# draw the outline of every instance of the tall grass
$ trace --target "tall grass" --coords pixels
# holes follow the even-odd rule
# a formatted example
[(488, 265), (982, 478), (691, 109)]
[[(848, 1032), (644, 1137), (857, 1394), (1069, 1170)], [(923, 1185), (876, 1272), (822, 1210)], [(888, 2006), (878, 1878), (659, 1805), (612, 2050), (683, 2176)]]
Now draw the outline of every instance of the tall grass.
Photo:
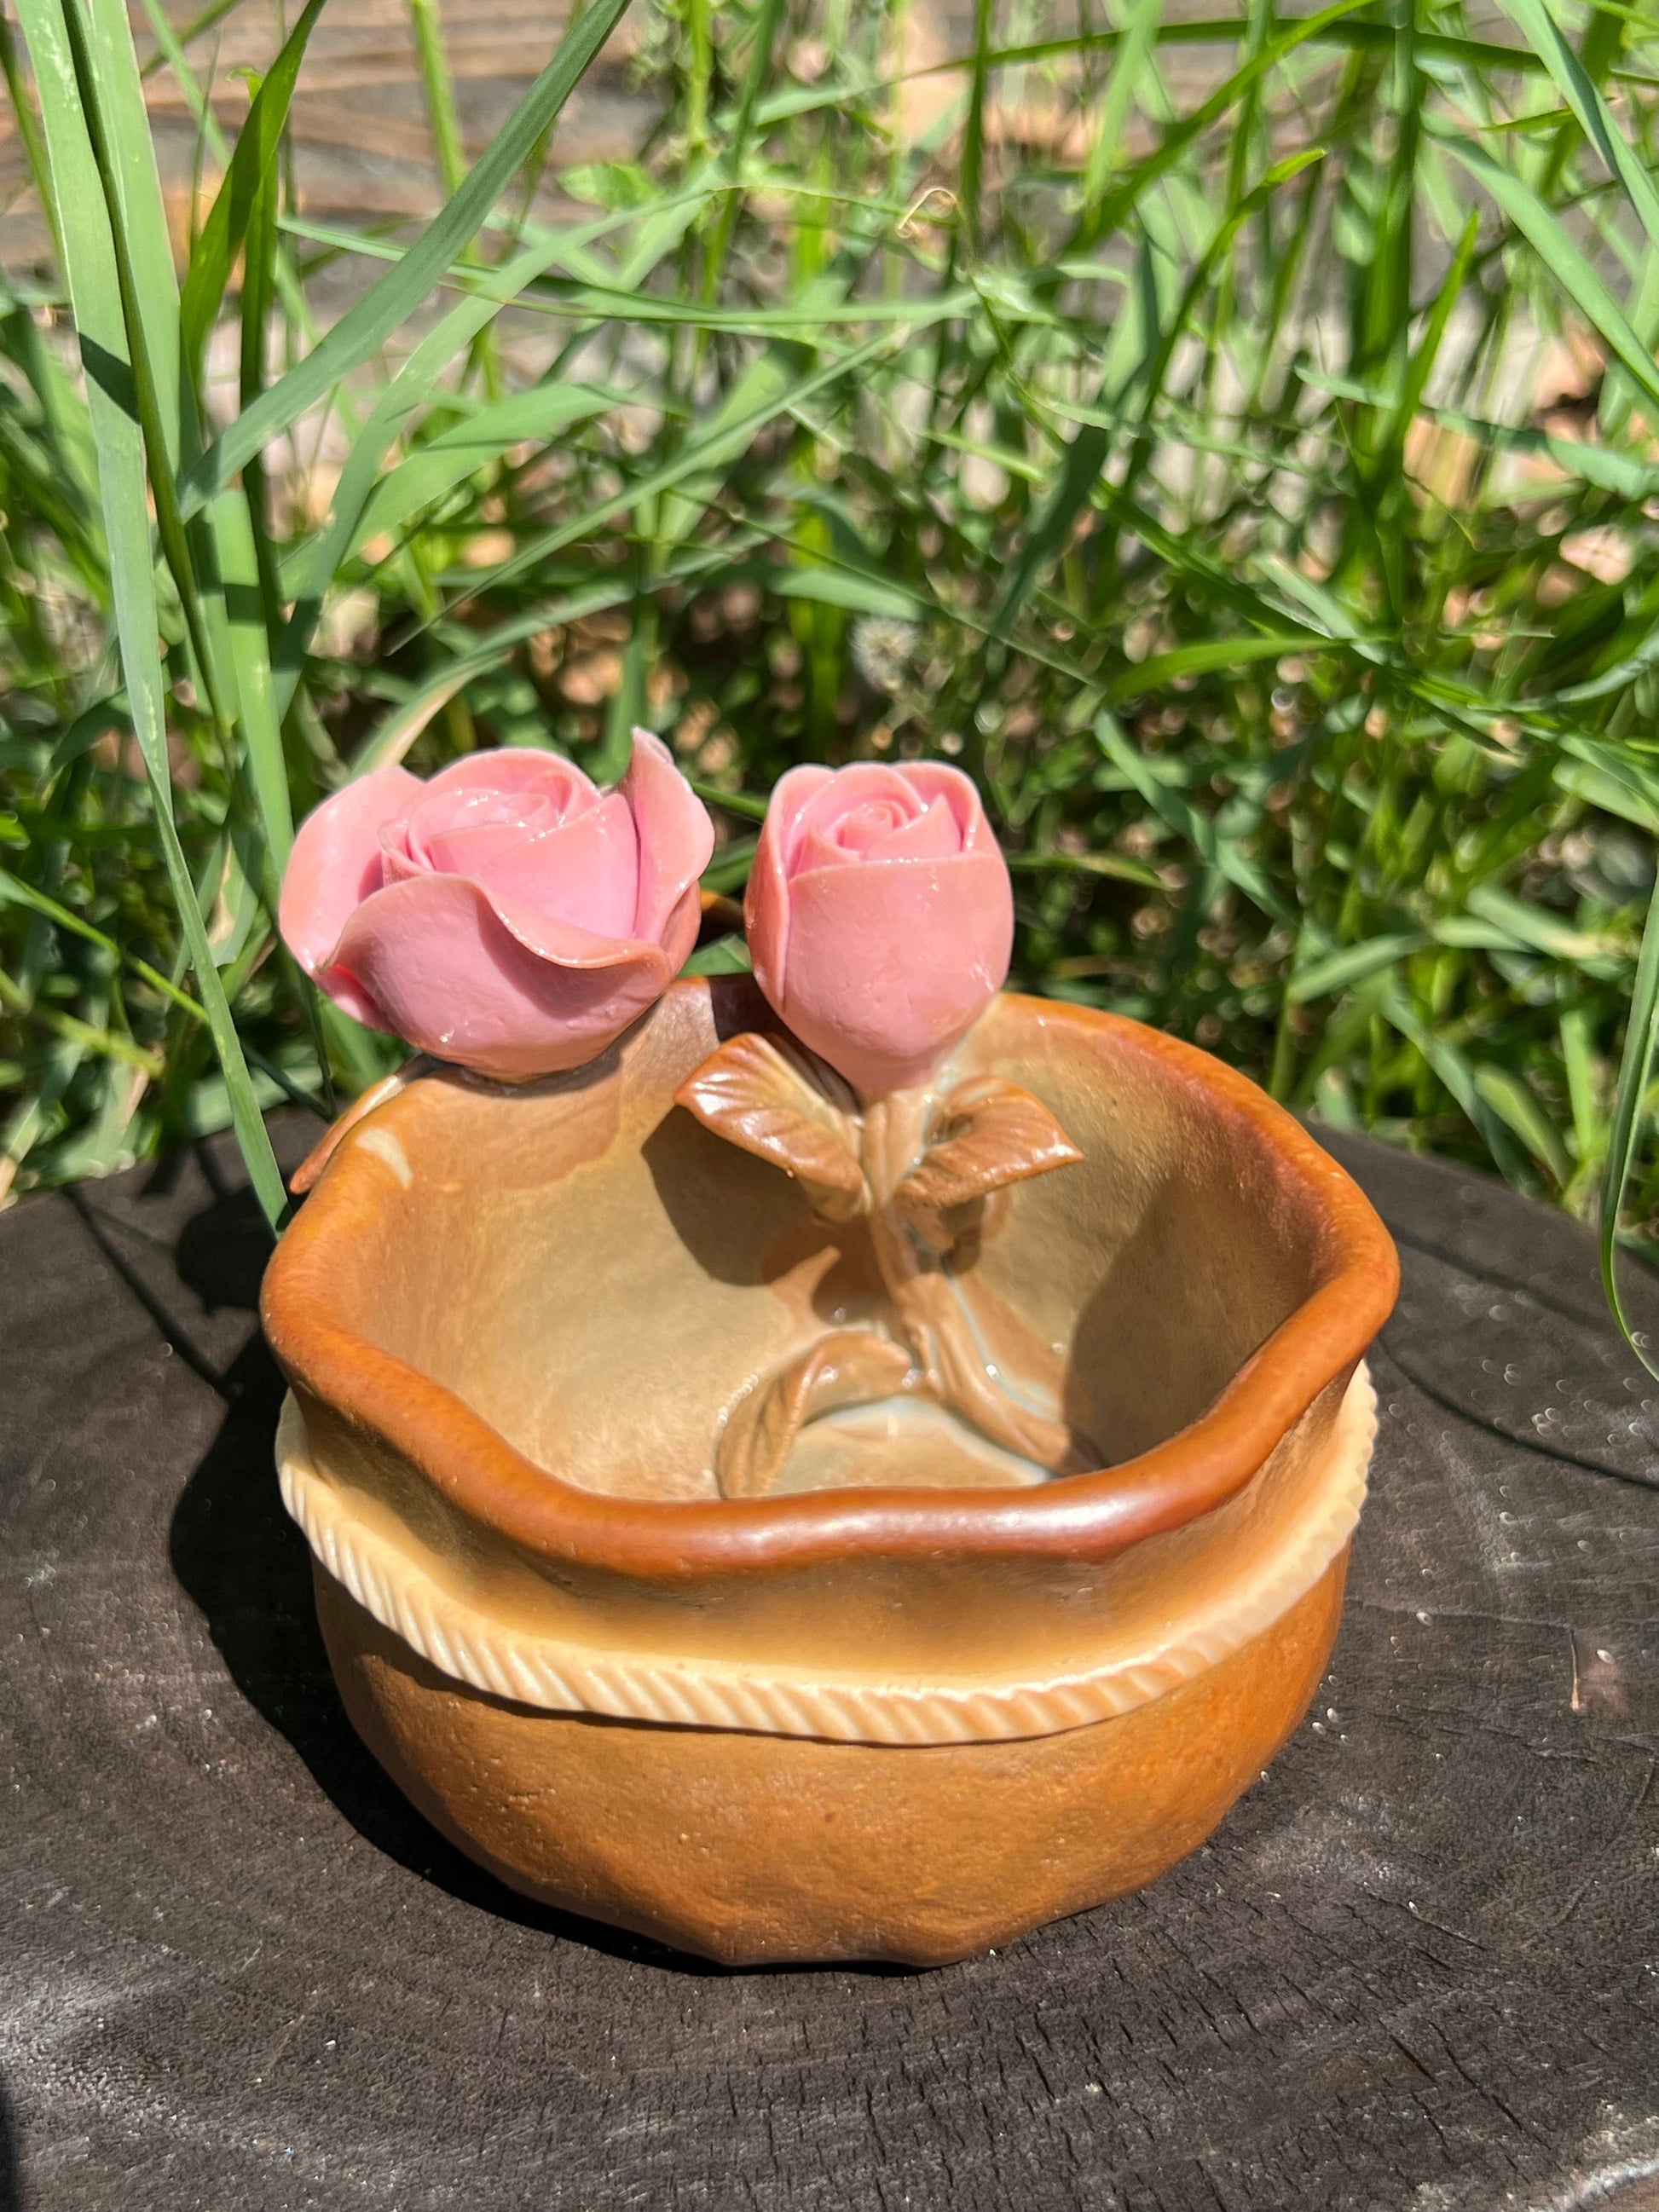
[[(708, 888), (739, 892), (763, 793), (792, 761), (945, 754), (982, 781), (1017, 876), (1018, 982), (1166, 1024), (1245, 1066), (1290, 1105), (1477, 1161), (1583, 1212), (1627, 1187), (1626, 1235), (1659, 1237), (1659, 1167), (1644, 1112), (1659, 992), (1659, 930), (1638, 969), (1658, 831), (1659, 196), (1650, 169), (1659, 21), (1621, 4), (1553, 15), (1536, 0), (1489, 15), (1411, 0), (1176, 21), (1160, 1), (979, 1), (966, 50), (939, 53), (925, 0), (635, 0), (623, 33), (657, 119), (635, 161), (562, 168), (559, 109), (623, 17), (626, 0), (588, 0), (508, 124), (468, 168), (444, 74), (438, 0), (410, 0), (446, 204), (418, 236), (326, 229), (291, 201), (284, 134), (319, 0), (304, 9), (228, 149), (198, 81), (203, 42), (161, 45), (201, 122), (211, 200), (176, 271), (123, 0), (18, 0), (35, 93), (14, 53), (4, 71), (60, 248), (52, 273), (1, 301), (0, 1024), (3, 1175), (21, 1187), (97, 1171), (228, 1118), (273, 1220), (283, 1198), (258, 1111), (286, 1094), (327, 1107), (386, 1068), (389, 1047), (316, 1002), (272, 939), (271, 903), (295, 817), (344, 777), (395, 757), (423, 769), (472, 744), (556, 744), (605, 776), (638, 719), (668, 732), (724, 827)], [(356, 303), (320, 331), (310, 301), (349, 264)]]

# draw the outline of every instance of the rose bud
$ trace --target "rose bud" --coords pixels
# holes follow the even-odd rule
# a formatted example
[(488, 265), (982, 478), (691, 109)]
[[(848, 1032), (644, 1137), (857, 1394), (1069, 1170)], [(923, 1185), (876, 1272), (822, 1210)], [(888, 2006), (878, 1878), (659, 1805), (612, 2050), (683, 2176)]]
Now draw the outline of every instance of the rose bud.
[(568, 761), (520, 748), (475, 752), (424, 781), (398, 767), (380, 769), (347, 784), (307, 817), (296, 836), (280, 901), (280, 933), (307, 974), (347, 1012), (437, 1057), (512, 1082), (579, 1066), (596, 1056), (660, 996), (695, 945), (700, 918), (698, 880), (713, 848), (711, 820), (657, 737), (636, 729), (629, 766), (616, 789), (604, 793)]
[(768, 1000), (790, 1030), (869, 1097), (923, 1082), (984, 1009), (1005, 981), (1012, 948), (1012, 907), (1008, 872), (971, 780), (945, 764), (857, 764), (836, 771), (810, 765), (788, 772), (774, 790), (749, 884), (744, 916), (755, 974)]

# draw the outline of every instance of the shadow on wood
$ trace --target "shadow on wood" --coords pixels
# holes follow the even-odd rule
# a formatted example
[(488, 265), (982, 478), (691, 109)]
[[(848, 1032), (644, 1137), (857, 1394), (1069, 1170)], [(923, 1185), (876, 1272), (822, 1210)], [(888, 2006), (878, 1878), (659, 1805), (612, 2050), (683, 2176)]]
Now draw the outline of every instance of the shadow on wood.
[[(469, 1861), (411, 1808), (362, 1745), (340, 1705), (314, 1615), (309, 1552), (282, 1504), (273, 1461), (273, 1437), (284, 1386), (262, 1338), (256, 1334), (216, 1383), (227, 1405), (221, 1429), (179, 1497), (170, 1530), (169, 1559), (179, 1583), (203, 1614), (227, 1668), (249, 1702), (290, 1742), (319, 1785), (361, 1835), (392, 1858), (468, 1905), (622, 1957), (649, 1960), (700, 1974), (722, 1971), (634, 1936), (548, 1910), (524, 1899)], [(193, 1216), (179, 1236), (179, 1273), (188, 1283), (252, 1308), (257, 1300), (258, 1267), (248, 1271), (250, 1201), (240, 1193)]]
[(3, 2081), (0, 2081), (0, 2212), (26, 2212), (22, 2190), (16, 2128), (10, 2100)]

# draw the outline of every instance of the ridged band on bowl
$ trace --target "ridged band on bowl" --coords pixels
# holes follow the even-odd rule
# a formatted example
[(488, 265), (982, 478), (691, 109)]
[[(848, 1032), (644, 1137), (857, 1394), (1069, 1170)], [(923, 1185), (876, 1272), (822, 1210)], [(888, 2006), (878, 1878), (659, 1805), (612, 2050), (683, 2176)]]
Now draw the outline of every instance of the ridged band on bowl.
[(291, 1395), (285, 1404), (276, 1445), (283, 1497), (319, 1561), (370, 1614), (442, 1673), (486, 1692), (532, 1706), (650, 1722), (893, 1745), (939, 1744), (1048, 1735), (1103, 1720), (1156, 1698), (1249, 1642), (1303, 1597), (1349, 1542), (1363, 1503), (1376, 1425), (1376, 1394), (1362, 1362), (1343, 1400), (1326, 1460), (1304, 1506), (1272, 1552), (1218, 1601), (1173, 1626), (1166, 1638), (1128, 1658), (1035, 1680), (979, 1675), (964, 1682), (620, 1653), (510, 1627), (456, 1597), (396, 1542), (355, 1513), (350, 1500), (311, 1461), (303, 1417)]

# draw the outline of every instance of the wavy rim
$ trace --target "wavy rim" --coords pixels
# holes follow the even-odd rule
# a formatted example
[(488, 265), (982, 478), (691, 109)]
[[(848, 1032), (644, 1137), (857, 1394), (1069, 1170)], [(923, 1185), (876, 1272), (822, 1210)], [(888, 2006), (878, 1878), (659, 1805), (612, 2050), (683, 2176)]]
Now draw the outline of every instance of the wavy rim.
[[(1394, 1304), (1399, 1272), (1393, 1242), (1358, 1187), (1289, 1115), (1246, 1078), (1198, 1049), (1122, 1017), (1010, 994), (1005, 1003), (1054, 1024), (1110, 1033), (1131, 1051), (1159, 1060), (1221, 1114), (1246, 1124), (1281, 1176), (1313, 1198), (1322, 1218), (1324, 1280), (1243, 1364), (1203, 1416), (1159, 1445), (1114, 1468), (1016, 1491), (874, 1489), (738, 1500), (627, 1500), (580, 1488), (532, 1462), (450, 1390), (331, 1319), (331, 1244), (370, 1227), (390, 1164), (377, 1148), (352, 1146), (378, 1164), (347, 1179), (337, 1162), (281, 1241), (265, 1274), (260, 1305), (266, 1334), (291, 1383), (389, 1443), (454, 1507), (507, 1540), (550, 1562), (635, 1577), (684, 1582), (710, 1572), (774, 1570), (869, 1557), (1024, 1556), (1097, 1561), (1212, 1510), (1242, 1489), (1325, 1389), (1348, 1377)], [(410, 1087), (375, 1110), (388, 1133)], [(709, 993), (708, 979), (685, 980), (672, 989)]]
[(1236, 1588), (1146, 1650), (1101, 1665), (1036, 1678), (981, 1676), (960, 1684), (866, 1677), (851, 1671), (621, 1653), (507, 1626), (448, 1591), (390, 1538), (362, 1521), (311, 1459), (303, 1416), (291, 1395), (285, 1402), (276, 1442), (282, 1497), (319, 1564), (367, 1612), (441, 1672), (483, 1692), (550, 1711), (594, 1713), (641, 1722), (896, 1746), (1015, 1739), (1055, 1734), (1116, 1717), (1178, 1687), (1263, 1632), (1311, 1589), (1350, 1540), (1364, 1502), (1376, 1426), (1376, 1395), (1363, 1361), (1344, 1398), (1317, 1490), (1276, 1555), (1263, 1562), (1242, 1593)]

